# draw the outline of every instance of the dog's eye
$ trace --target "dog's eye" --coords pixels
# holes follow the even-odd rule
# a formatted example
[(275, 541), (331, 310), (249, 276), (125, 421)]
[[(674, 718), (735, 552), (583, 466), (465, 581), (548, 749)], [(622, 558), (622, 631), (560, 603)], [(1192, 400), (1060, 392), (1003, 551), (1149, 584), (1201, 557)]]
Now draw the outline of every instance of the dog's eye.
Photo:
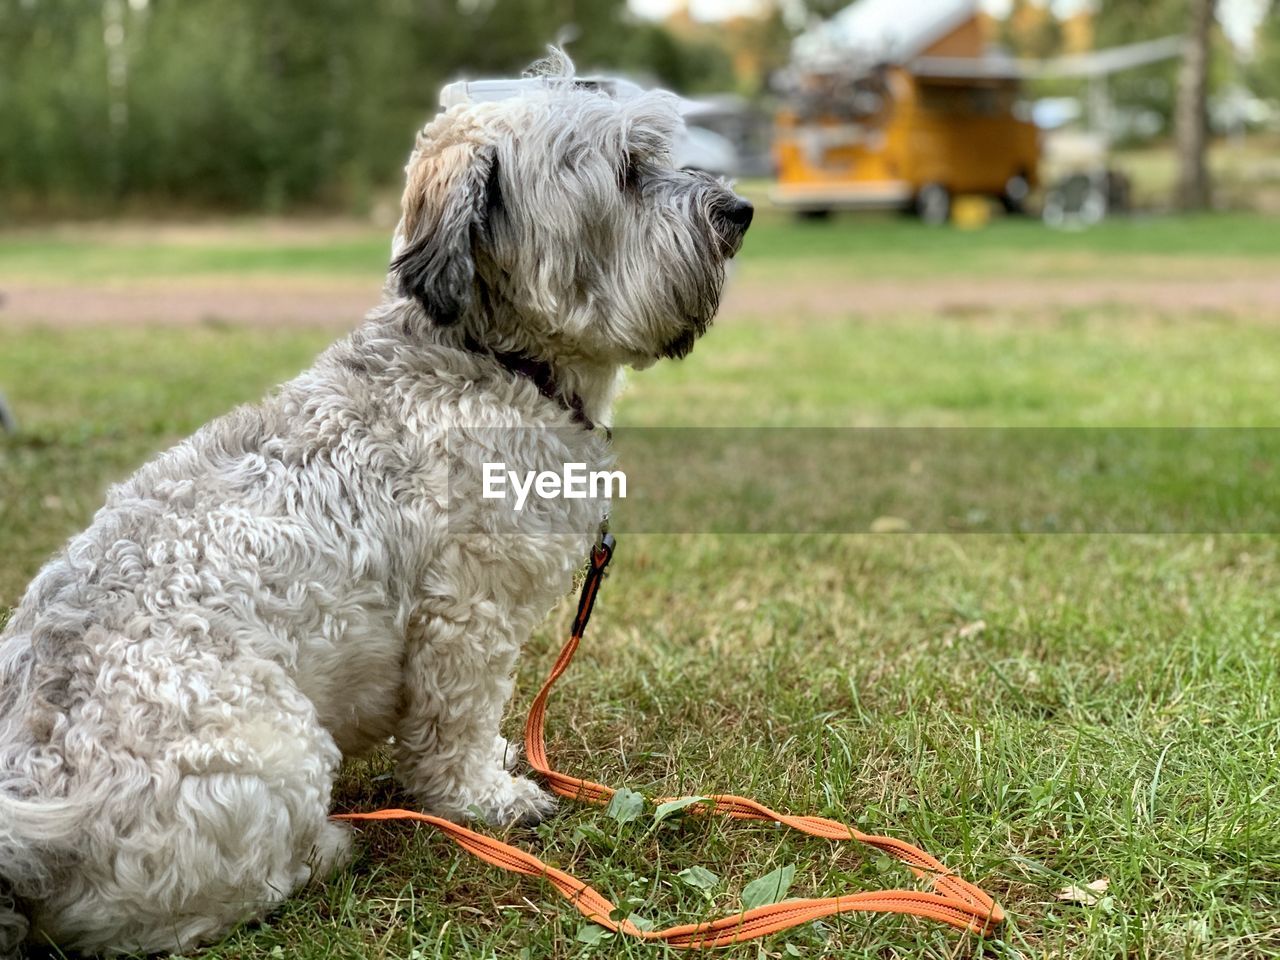
[(625, 160), (621, 172), (620, 185), (624, 191), (639, 191), (642, 172), (642, 162), (633, 155), (628, 155)]

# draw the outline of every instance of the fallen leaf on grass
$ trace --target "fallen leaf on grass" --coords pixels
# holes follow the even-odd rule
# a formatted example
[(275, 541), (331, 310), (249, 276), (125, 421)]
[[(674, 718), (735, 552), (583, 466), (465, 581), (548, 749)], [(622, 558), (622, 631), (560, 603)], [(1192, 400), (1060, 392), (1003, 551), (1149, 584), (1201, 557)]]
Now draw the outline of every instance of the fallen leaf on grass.
[(576, 936), (576, 940), (581, 943), (588, 944), (598, 944), (612, 937), (612, 933), (605, 928), (596, 924), (584, 924), (579, 929)]
[(706, 802), (708, 798), (699, 796), (691, 796), (665, 802), (658, 805), (655, 811), (654, 818), (655, 825), (696, 804)]
[(720, 878), (710, 871), (700, 866), (694, 866), (680, 871), (676, 876), (682, 881), (688, 885), (705, 892), (715, 888), (720, 882)]
[(1083, 886), (1069, 885), (1059, 890), (1055, 895), (1058, 900), (1092, 906), (1096, 905), (1109, 887), (1109, 879), (1104, 877)]
[(794, 865), (788, 865), (777, 869), (762, 877), (747, 884), (742, 891), (741, 900), (744, 909), (747, 910), (781, 901), (786, 894), (793, 880), (796, 869)]
[(870, 526), (870, 532), (879, 534), (890, 533), (904, 533), (910, 531), (911, 525), (909, 521), (903, 518), (892, 516), (882, 516), (874, 519)]
[(623, 824), (636, 820), (644, 809), (645, 803), (644, 797), (640, 794), (624, 787), (619, 789), (611, 799), (606, 809), (606, 814), (618, 823)]

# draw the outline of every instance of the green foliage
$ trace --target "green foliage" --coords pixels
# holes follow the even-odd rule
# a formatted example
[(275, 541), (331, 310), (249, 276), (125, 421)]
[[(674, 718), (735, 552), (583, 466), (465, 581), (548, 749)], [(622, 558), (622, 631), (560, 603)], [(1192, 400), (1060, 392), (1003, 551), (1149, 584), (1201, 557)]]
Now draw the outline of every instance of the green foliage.
[(609, 939), (612, 935), (607, 929), (596, 924), (584, 924), (580, 928), (576, 936), (576, 940), (581, 943), (592, 945), (602, 943)]
[(743, 908), (747, 910), (781, 901), (785, 896), (795, 877), (796, 869), (794, 865), (788, 865), (776, 869), (768, 874), (749, 883), (742, 889), (741, 900)]
[(689, 796), (661, 803), (657, 806), (654, 816), (654, 823), (657, 824), (679, 813), (696, 804), (705, 802), (707, 798), (696, 796)]
[[(1000, 43), (1020, 58), (1045, 59), (1061, 54), (1064, 36), (1062, 24), (1052, 9), (1031, 0), (1013, 0), (1009, 14), (1000, 22), (999, 35)], [(1030, 27), (1021, 26), (1029, 19), (1029, 14), (1038, 14)]]
[(656, 23), (642, 23), (633, 28), (634, 39), (626, 51), (621, 51), (614, 60), (620, 66), (642, 73), (647, 73), (666, 87), (687, 92), (730, 88), (734, 82), (728, 55), (723, 48), (703, 42), (681, 39)]
[[(1100, 48), (1145, 41), (1187, 32), (1190, 21), (1190, 5), (1188, 0), (1108, 0), (1098, 6), (1095, 16), (1096, 46)], [(1153, 110), (1162, 118), (1166, 132), (1171, 132), (1177, 94), (1177, 80), (1180, 61), (1176, 59), (1116, 73), (1108, 80), (1112, 96), (1117, 103), (1130, 107)]]
[[(137, 7), (124, 1), (44, 0), (24, 4), (14, 1), (0, 7), (0, 213), (104, 213), (132, 201), (203, 207), (276, 210), (307, 205), (362, 207), (374, 187), (395, 181), (412, 141), (413, 129), (435, 110), (438, 86), (456, 75), (511, 75), (543, 53), (548, 42), (577, 36), (569, 51), (583, 68), (626, 69), (686, 91), (732, 83), (726, 54), (717, 48), (680, 40), (658, 25), (632, 21), (622, 0), (562, 2), (368, 0), (357, 5), (339, 0), (153, 0)], [(122, 28), (116, 57), (125, 69), (112, 78), (107, 36), (114, 15)]]
[(642, 813), (645, 805), (644, 796), (627, 788), (620, 788), (611, 799), (605, 812), (618, 824), (624, 824), (637, 820)]
[(1258, 31), (1254, 58), (1249, 63), (1246, 69), (1246, 79), (1249, 86), (1258, 96), (1269, 99), (1280, 100), (1280, 3), (1272, 3), (1268, 16)]
[(708, 893), (716, 888), (721, 882), (719, 877), (704, 867), (695, 865), (682, 870), (677, 874), (677, 878), (686, 884), (698, 890)]

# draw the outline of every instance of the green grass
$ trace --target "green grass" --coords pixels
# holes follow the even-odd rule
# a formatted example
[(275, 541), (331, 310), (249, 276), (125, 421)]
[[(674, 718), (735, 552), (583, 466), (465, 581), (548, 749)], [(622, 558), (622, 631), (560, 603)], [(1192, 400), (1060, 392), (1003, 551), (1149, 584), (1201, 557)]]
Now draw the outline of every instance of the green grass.
[[(1122, 275), (1135, 269), (1149, 273), (1153, 257), (1162, 271), (1177, 270), (1180, 263), (1221, 265), (1232, 259), (1237, 269), (1266, 269), (1269, 259), (1280, 255), (1280, 233), (1272, 219), (1249, 214), (1139, 217), (1110, 221), (1085, 232), (1051, 231), (1031, 219), (997, 218), (985, 229), (973, 232), (927, 228), (908, 218), (893, 216), (839, 216), (828, 222), (798, 222), (763, 205), (740, 259), (760, 271), (829, 269), (841, 277), (1040, 276)], [(388, 230), (362, 225), (293, 225), (285, 236), (271, 236), (257, 220), (228, 226), (193, 227), (171, 239), (140, 229), (122, 235), (99, 229), (31, 230), (0, 235), (0, 279), (51, 280), (67, 283), (112, 280), (234, 276), (360, 277), (379, 276), (388, 262)], [(764, 187), (748, 183), (746, 191), (761, 202)]]
[(852, 287), (848, 312), (807, 318), (727, 318), (717, 326), (704, 351), (690, 363), (661, 365), (635, 378), (637, 392), (624, 398), (624, 420), (648, 426), (832, 425), (1035, 426), (1271, 426), (1280, 420), (1272, 399), (1280, 374), (1277, 328), (1268, 323), (1243, 323), (1213, 313), (1144, 311), (1118, 308), (1066, 309), (1045, 312), (984, 310), (975, 316), (877, 316), (858, 313), (856, 287)]
[(1202, 216), (1158, 216), (1111, 220), (1086, 231), (1053, 231), (1031, 218), (997, 218), (982, 230), (930, 229), (907, 217), (842, 216), (826, 221), (794, 223), (779, 215), (762, 217), (763, 230), (753, 234), (743, 253), (745, 261), (846, 261), (855, 270), (872, 276), (882, 266), (923, 276), (966, 275), (975, 272), (1006, 273), (1025, 256), (1037, 262), (1055, 257), (1082, 257), (1090, 264), (1102, 264), (1115, 255), (1212, 258), (1235, 257), (1274, 257), (1280, 254), (1280, 241), (1273, 221), (1250, 214)]
[(388, 260), (389, 248), (386, 231), (356, 227), (338, 237), (314, 242), (298, 236), (283, 242), (259, 239), (239, 231), (194, 243), (166, 243), (147, 239), (145, 235), (122, 238), (95, 236), (91, 231), (85, 238), (37, 232), (0, 236), (0, 276), (13, 279), (54, 280), (71, 283), (106, 280), (161, 279), (200, 276), (297, 276), (336, 275), (342, 277), (361, 277), (383, 273)]
[[(742, 792), (783, 810), (821, 813), (915, 842), (997, 895), (1012, 918), (992, 957), (1148, 958), (1275, 957), (1280, 945), (1280, 542), (1264, 536), (626, 536), (579, 662), (563, 682), (550, 712), (550, 753), (561, 768), (648, 793)], [(748, 425), (1274, 425), (1280, 333), (1274, 317), (1236, 318), (1183, 311), (1043, 310), (1032, 315), (727, 317), (688, 360), (636, 375), (618, 413), (621, 424)], [(0, 608), (12, 603), (43, 558), (92, 514), (104, 485), (203, 421), (297, 371), (328, 339), (324, 333), (200, 328), (8, 332), (0, 359), (0, 382), (26, 424), (23, 434), (0, 442)], [(341, 874), (204, 954), (210, 958), (663, 957), (663, 948), (578, 942), (581, 919), (548, 888), (475, 863), (429, 830), (391, 824), (362, 830), (358, 859)], [(565, 804), (556, 819), (512, 838), (662, 925), (734, 911), (744, 884), (784, 864), (797, 866), (793, 897), (908, 884), (908, 874), (873, 855), (763, 828), (681, 818), (618, 825), (602, 811)], [(797, 273), (844, 276), (846, 254), (894, 246), (902, 271), (947, 272), (966, 238), (888, 222), (875, 243), (869, 222), (840, 221), (826, 234), (768, 219), (742, 269), (779, 272), (778, 258), (794, 257)], [(726, 957), (946, 958), (983, 955), (979, 944), (917, 920), (850, 915), (725, 952)], [(1267, 265), (1261, 220), (1203, 221), (1197, 246), (1171, 227), (1131, 256)], [(1010, 224), (974, 240), (993, 264), (1025, 244), (1074, 245), (1120, 272), (1127, 263), (1120, 232), (1099, 246)], [(530, 642), (509, 727), (515, 731), (570, 618), (568, 601)], [(347, 769), (336, 802), (345, 809), (400, 802), (379, 759)], [(1111, 887), (1095, 906), (1058, 901), (1056, 891), (1107, 877)], [(71, 245), (45, 260), (104, 272), (98, 249)], [(706, 897), (676, 876), (696, 864), (722, 878)], [(120, 276), (147, 276), (168, 268), (121, 259)], [(1216, 246), (1242, 231), (1232, 258)], [(14, 262), (0, 242), (0, 276)]]

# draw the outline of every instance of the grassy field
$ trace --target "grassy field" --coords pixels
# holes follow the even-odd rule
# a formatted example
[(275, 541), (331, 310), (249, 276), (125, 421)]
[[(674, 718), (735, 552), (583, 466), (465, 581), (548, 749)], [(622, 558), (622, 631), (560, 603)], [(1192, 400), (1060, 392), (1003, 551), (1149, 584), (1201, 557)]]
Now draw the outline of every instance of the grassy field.
[[(875, 536), (627, 536), (626, 529), (586, 647), (550, 710), (550, 753), (562, 768), (649, 794), (743, 792), (781, 810), (822, 813), (917, 843), (996, 895), (1011, 917), (1002, 939), (986, 948), (996, 958), (1280, 957), (1280, 542), (1265, 536)], [(743, 250), (743, 279), (848, 285), (847, 305), (821, 315), (777, 316), (746, 310), (727, 315), (688, 360), (636, 375), (617, 415), (620, 425), (1274, 426), (1280, 373), (1280, 319), (1167, 306), (972, 310), (932, 316), (858, 307), (858, 280), (950, 276), (1082, 277), (1264, 275), (1280, 268), (1280, 229), (1260, 218), (1226, 217), (1117, 223), (1088, 234), (1055, 234), (1015, 221), (975, 234), (925, 230), (896, 220), (800, 225), (765, 216)], [(104, 485), (208, 419), (301, 369), (334, 332), (273, 329), (267, 316), (261, 328), (25, 328), (4, 333), (0, 385), (23, 419), (23, 433), (0, 441), (0, 609), (12, 604), (39, 563), (97, 507)], [(359, 857), (346, 871), (202, 955), (212, 958), (661, 957), (663, 949), (600, 939), (544, 884), (516, 880), (471, 861), (429, 830), (396, 825), (362, 829)], [(872, 854), (762, 828), (691, 819), (616, 821), (605, 812), (567, 804), (552, 821), (511, 837), (660, 925), (738, 910), (744, 885), (781, 867), (797, 868), (788, 897), (906, 885), (908, 874)], [(0, 282), (145, 282), (211, 276), (376, 276), (387, 255), (383, 232), (296, 230), (262, 239), (255, 224), (164, 242), (146, 233), (53, 232), (0, 236)], [(946, 958), (984, 955), (982, 944), (916, 920), (850, 915), (725, 952), (726, 957)], [(509, 725), (515, 731), (571, 616), (567, 601), (529, 644)], [(344, 809), (401, 803), (379, 758), (347, 769), (335, 802)], [(1091, 904), (1059, 899), (1060, 891), (1106, 878), (1110, 886)], [(680, 877), (697, 865), (716, 875), (704, 890)]]
[[(1016, 258), (1018, 276), (1113, 276), (1155, 263), (1164, 271), (1181, 266), (1267, 271), (1280, 248), (1274, 220), (1248, 214), (1146, 217), (1110, 221), (1086, 232), (1054, 232), (1032, 219), (996, 219), (988, 229), (974, 232), (925, 229), (909, 218), (892, 215), (837, 218), (834, 222), (796, 222), (763, 206), (739, 259), (746, 269), (776, 273), (836, 271), (841, 278), (878, 277), (1000, 276), (1007, 273)], [(197, 226), (174, 224), (124, 230), (81, 225), (0, 233), (0, 279), (61, 282), (158, 280), (200, 277), (379, 277), (388, 259), (390, 227), (330, 222), (247, 221)], [(766, 186), (752, 181), (743, 190), (761, 203)]]

